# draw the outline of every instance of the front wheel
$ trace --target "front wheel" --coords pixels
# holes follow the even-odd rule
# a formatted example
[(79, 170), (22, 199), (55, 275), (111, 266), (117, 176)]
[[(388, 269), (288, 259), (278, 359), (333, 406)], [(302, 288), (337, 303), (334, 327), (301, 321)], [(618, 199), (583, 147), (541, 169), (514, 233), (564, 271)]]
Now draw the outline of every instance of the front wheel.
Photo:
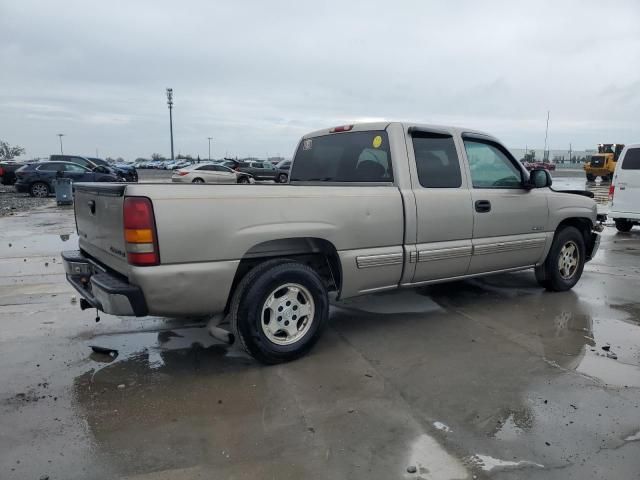
[(278, 179), (279, 183), (286, 183), (288, 179), (288, 175), (284, 173), (280, 173), (282, 174), (279, 174)]
[(318, 340), (329, 313), (329, 304), (327, 290), (324, 282), (314, 270), (306, 265), (294, 261), (279, 259), (265, 262), (251, 270), (239, 284), (234, 295), (230, 313), (233, 332), (247, 352), (260, 362), (267, 364), (275, 364), (293, 360), (306, 354)]
[(633, 225), (634, 224), (630, 221), (626, 219), (615, 219), (615, 225), (617, 230), (621, 232), (628, 232), (632, 229)]
[(245, 176), (242, 176), (238, 178), (238, 183), (241, 184), (248, 184), (250, 183), (249, 178)]
[(586, 174), (587, 181), (593, 182), (593, 180), (594, 182), (596, 177), (594, 175), (590, 174)]
[(535, 268), (535, 274), (539, 284), (548, 290), (553, 291), (565, 291), (570, 289), (577, 283), (581, 276), (584, 268), (586, 250), (585, 245), (584, 238), (580, 231), (574, 227), (565, 227), (556, 233), (550, 250), (544, 263), (540, 266)]

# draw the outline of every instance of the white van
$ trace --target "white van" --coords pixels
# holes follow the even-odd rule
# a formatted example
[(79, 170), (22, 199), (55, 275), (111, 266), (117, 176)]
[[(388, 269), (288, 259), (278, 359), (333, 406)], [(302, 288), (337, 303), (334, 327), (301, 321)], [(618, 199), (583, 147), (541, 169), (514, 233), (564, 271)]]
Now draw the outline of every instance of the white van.
[(640, 225), (640, 144), (627, 145), (619, 159), (616, 166), (614, 176), (609, 190), (610, 208), (608, 216), (615, 221), (616, 228), (622, 232), (629, 232), (634, 225)]

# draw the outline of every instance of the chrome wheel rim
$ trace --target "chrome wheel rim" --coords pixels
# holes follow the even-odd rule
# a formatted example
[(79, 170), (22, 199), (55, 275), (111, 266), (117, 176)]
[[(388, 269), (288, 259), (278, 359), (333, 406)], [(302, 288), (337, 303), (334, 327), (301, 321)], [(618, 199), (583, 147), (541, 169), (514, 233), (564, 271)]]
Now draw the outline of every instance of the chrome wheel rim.
[(32, 187), (32, 193), (37, 197), (44, 197), (48, 195), (48, 191), (47, 187), (43, 184), (37, 184)]
[(272, 291), (263, 304), (260, 321), (262, 330), (267, 339), (277, 345), (290, 345), (298, 341), (306, 335), (313, 322), (315, 310), (313, 298), (308, 290), (302, 284), (288, 283), (278, 287)]
[(200, 184), (204, 183), (204, 181), (200, 179), (195, 179), (194, 181), (193, 179), (193, 183)]
[(558, 266), (560, 275), (563, 279), (568, 280), (574, 276), (578, 268), (579, 262), (579, 251), (575, 241), (568, 241), (563, 246), (560, 251), (558, 262)]

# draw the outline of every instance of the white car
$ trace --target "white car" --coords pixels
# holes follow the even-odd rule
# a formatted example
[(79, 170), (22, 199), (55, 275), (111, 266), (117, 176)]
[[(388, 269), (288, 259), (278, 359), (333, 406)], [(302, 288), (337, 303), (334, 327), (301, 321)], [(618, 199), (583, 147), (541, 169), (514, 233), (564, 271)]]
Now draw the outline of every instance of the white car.
[(640, 144), (627, 145), (617, 162), (612, 183), (609, 190), (610, 206), (608, 216), (614, 220), (617, 229), (622, 232), (627, 232), (631, 230), (634, 225), (640, 225)]
[(254, 179), (250, 174), (236, 171), (224, 166), (212, 163), (198, 164), (175, 171), (172, 177), (172, 182), (185, 183), (194, 183), (198, 184), (207, 183), (222, 184), (220, 183), (231, 184), (238, 183), (242, 184), (255, 183)]

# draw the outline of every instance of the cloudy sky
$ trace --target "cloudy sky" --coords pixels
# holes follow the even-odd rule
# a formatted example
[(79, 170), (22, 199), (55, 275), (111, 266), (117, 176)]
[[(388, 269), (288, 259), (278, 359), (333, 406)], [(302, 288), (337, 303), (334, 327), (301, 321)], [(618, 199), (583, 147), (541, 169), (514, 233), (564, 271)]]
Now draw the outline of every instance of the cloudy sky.
[(551, 111), (549, 141), (551, 148), (592, 148), (598, 142), (640, 142), (640, 1), (380, 1), (235, 1), (189, 0), (70, 1), (0, 0), (0, 138), (26, 147), (28, 158), (48, 155), (59, 150), (57, 133), (64, 133), (65, 153), (132, 158), (170, 152), (165, 87), (174, 88), (174, 151), (207, 157), (207, 136), (213, 136), (212, 156), (291, 155), (298, 137), (309, 130), (369, 119), (403, 120), (460, 125), (490, 131), (511, 147), (543, 146), (547, 110)]

